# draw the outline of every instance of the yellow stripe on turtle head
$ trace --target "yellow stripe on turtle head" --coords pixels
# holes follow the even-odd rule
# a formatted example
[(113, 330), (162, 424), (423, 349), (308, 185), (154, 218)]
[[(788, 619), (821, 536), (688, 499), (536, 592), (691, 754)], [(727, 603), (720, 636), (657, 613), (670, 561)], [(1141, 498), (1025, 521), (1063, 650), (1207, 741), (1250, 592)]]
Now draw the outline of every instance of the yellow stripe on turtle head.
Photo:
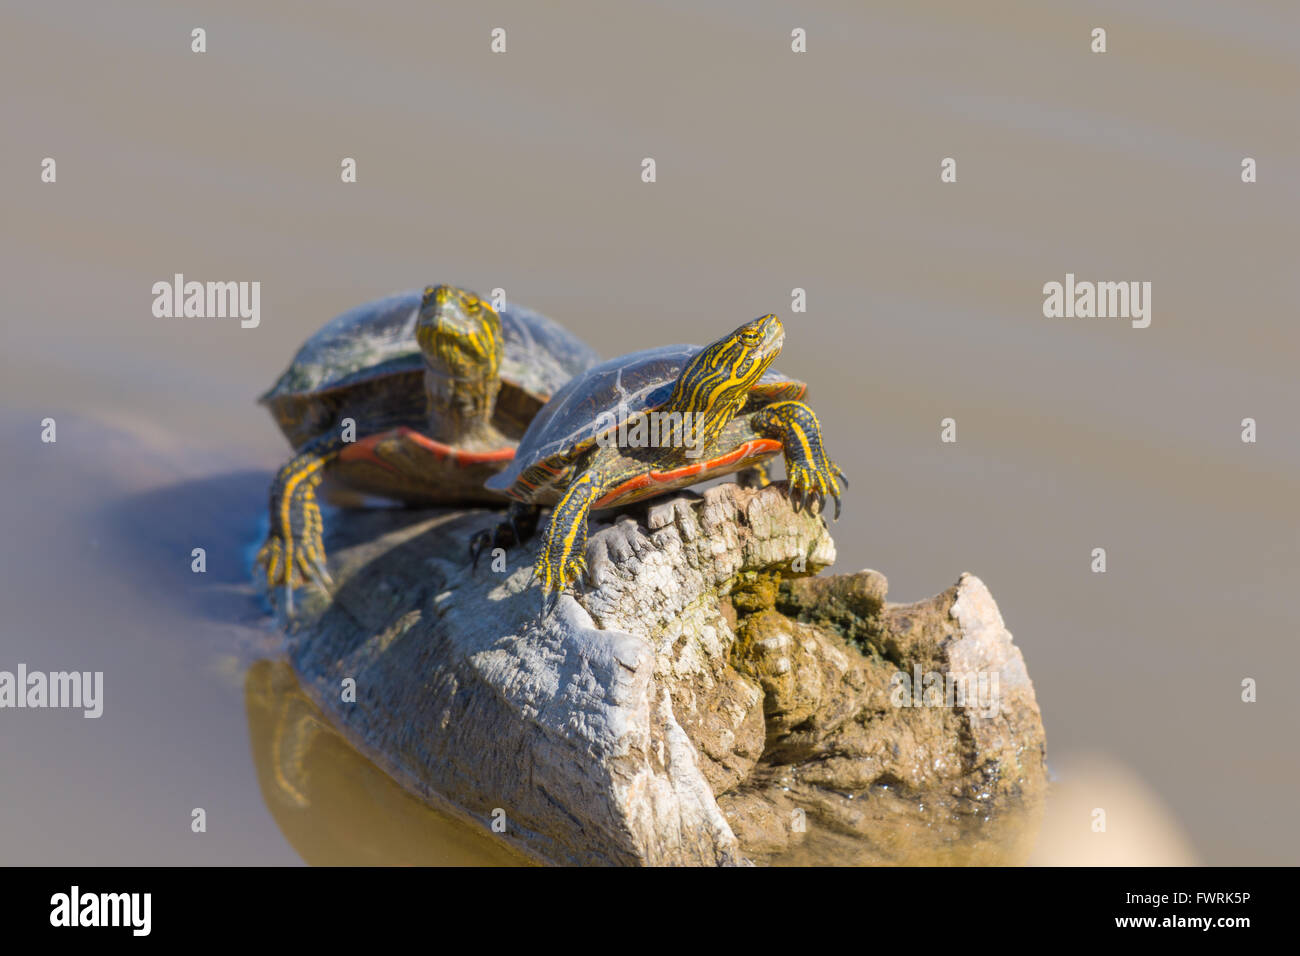
[(761, 378), (781, 350), (784, 334), (783, 327), (777, 316), (769, 314), (750, 321), (700, 351), (682, 371), (663, 410), (667, 412), (692, 413), (696, 443), (707, 443), (716, 438), (743, 402), (746, 394)]
[(448, 285), (426, 287), (416, 328), (416, 339), (431, 368), (454, 379), (494, 379), (498, 377), (504, 339), (499, 315), (489, 304), (471, 292)]

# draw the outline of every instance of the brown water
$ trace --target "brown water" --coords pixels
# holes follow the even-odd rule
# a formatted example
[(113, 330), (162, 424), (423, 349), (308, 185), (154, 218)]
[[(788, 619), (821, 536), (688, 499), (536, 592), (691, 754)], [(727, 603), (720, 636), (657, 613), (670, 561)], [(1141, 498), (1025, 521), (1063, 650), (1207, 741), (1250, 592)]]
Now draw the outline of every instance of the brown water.
[[(566, 323), (605, 354), (714, 336), (769, 310), (787, 320), (782, 370), (809, 379), (831, 452), (855, 481), (836, 535), (841, 571), (873, 566), (889, 575), (893, 600), (923, 598), (972, 570), (988, 583), (1028, 660), (1068, 807), (1106, 799), (1104, 760), (1203, 863), (1300, 863), (1300, 774), (1289, 677), (1297, 672), (1300, 456), (1295, 267), (1300, 228), (1300, 9), (1292, 3), (1176, 2), (819, 4), (575, 4), (221, 4), (7, 5), (0, 21), (0, 117), (7, 135), (3, 200), (2, 501), (0, 668), (105, 670), (106, 714), (0, 711), (0, 862), (290, 863), (382, 858), (383, 835), (347, 854), (311, 850), (264, 791), (247, 666), (276, 647), (246, 580), (268, 476), (287, 450), (255, 398), (325, 318), (386, 292), (439, 280), (507, 294)], [(1153, 283), (1151, 328), (1109, 319), (1044, 319), (1041, 287), (1067, 274)], [(179, 271), (191, 279), (261, 281), (261, 321), (153, 318), (151, 285)], [(429, 859), (497, 861), (493, 849), (430, 818), (417, 824)], [(352, 804), (359, 819), (394, 812), (388, 796)], [(1049, 811), (1048, 827), (1070, 834), (1088, 823)], [(1110, 53), (1087, 52), (1092, 27), (1106, 27)], [(508, 54), (487, 52), (493, 26), (508, 29)], [(208, 574), (189, 573), (191, 548), (208, 548)], [(792, 27), (808, 29), (808, 54), (788, 52)], [(208, 53), (188, 52), (192, 27), (207, 27)], [(358, 183), (338, 182), (342, 157), (358, 159)], [(1240, 183), (1241, 157), (1258, 160), (1259, 183)], [(939, 183), (939, 161), (957, 158), (958, 183)], [(45, 415), (59, 420), (57, 445), (38, 440)], [(794, 286), (808, 289), (808, 313), (789, 313)], [(1090, 573), (1092, 548), (1108, 549), (1108, 573)], [(191, 808), (207, 809), (208, 833), (190, 833)], [(1258, 443), (1238, 440), (1243, 417), (1259, 421)], [(1259, 703), (1239, 702), (1245, 677), (1259, 680)], [(44, 156), (57, 159), (57, 184), (39, 182)], [(938, 441), (946, 416), (958, 420), (957, 444)], [(640, 182), (642, 157), (656, 158), (658, 182)]]

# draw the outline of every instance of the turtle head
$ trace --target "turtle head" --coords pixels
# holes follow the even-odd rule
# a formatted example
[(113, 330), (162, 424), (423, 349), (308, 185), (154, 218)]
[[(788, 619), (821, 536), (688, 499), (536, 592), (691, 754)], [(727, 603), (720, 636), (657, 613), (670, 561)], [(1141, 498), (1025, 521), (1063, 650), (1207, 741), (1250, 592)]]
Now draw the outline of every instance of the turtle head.
[(500, 317), (493, 308), (474, 294), (451, 286), (426, 286), (416, 327), (416, 339), (425, 360), (425, 388), (430, 438), (473, 450), (494, 450), (506, 442), (491, 424), (498, 393), (501, 387), (500, 366), (505, 345)]
[(775, 315), (769, 314), (748, 322), (700, 351), (681, 372), (665, 409), (673, 412), (690, 413), (695, 447), (700, 449), (714, 440), (745, 402), (747, 396), (780, 352), (784, 337), (783, 325)]
[(425, 287), (416, 330), (416, 339), (429, 368), (434, 374), (457, 380), (492, 381), (497, 380), (504, 343), (500, 317), (493, 308), (473, 293), (447, 285)]
[(746, 323), (709, 348), (725, 347), (730, 355), (734, 355), (738, 374), (752, 387), (767, 370), (780, 352), (784, 341), (784, 327), (777, 316), (769, 314)]

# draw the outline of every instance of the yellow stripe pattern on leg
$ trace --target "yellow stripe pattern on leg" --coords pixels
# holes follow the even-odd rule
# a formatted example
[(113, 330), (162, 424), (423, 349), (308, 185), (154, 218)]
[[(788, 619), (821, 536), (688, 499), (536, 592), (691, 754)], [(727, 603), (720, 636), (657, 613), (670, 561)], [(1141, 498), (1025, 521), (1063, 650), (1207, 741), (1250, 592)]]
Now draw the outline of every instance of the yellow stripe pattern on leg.
[(798, 401), (781, 401), (769, 405), (754, 414), (753, 425), (762, 434), (778, 439), (783, 443), (790, 495), (798, 508), (811, 494), (823, 507), (827, 496), (835, 499), (835, 517), (840, 513), (840, 482), (845, 480), (842, 470), (825, 455), (819, 423), (813, 410), (805, 403)]

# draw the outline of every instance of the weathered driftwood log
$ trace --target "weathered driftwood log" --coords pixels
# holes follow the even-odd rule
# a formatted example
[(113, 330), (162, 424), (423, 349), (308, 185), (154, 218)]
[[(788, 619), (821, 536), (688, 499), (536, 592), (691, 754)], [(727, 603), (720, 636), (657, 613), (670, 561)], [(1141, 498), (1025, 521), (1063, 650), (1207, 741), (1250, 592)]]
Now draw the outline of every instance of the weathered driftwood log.
[[(835, 559), (833, 542), (820, 515), (792, 509), (781, 485), (756, 490), (723, 483), (699, 496), (675, 498), (593, 532), (588, 556), (596, 584), (541, 619), (539, 590), (528, 586), (537, 542), (472, 572), (465, 561), (470, 534), (499, 520), (499, 511), (352, 512), (332, 522), (333, 595), (310, 598), (293, 623), (289, 657), (305, 688), (345, 736), (411, 790), (435, 804), (505, 830), (502, 837), (545, 862), (609, 864), (731, 864), (749, 862), (1014, 862), (1031, 849), (1045, 776), (1043, 728), (1024, 663), (985, 585), (969, 574), (931, 600), (900, 606), (885, 603), (886, 579), (875, 571), (813, 577)], [(355, 703), (344, 692), (348, 677), (356, 681)]]

